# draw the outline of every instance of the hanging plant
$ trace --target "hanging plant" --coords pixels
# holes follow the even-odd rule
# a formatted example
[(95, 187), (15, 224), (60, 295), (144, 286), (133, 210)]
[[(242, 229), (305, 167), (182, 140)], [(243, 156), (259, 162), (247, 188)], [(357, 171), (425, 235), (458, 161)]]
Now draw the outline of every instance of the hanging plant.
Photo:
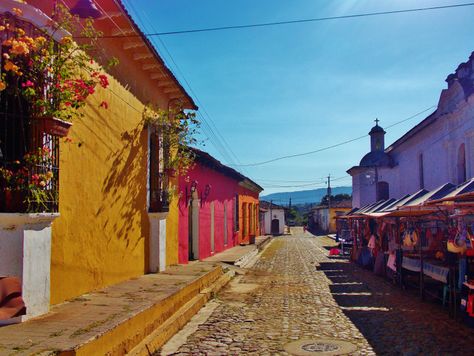
[(189, 111), (185, 111), (179, 107), (168, 110), (147, 106), (143, 114), (146, 124), (155, 125), (161, 138), (161, 147), (163, 151), (163, 156), (160, 165), (169, 179), (181, 175), (185, 175), (194, 162), (194, 154), (190, 148), (192, 145), (196, 145), (198, 141), (196, 137), (200, 124), (199, 120), (197, 120), (195, 112)]
[[(64, 6), (58, 5), (50, 25), (54, 32), (50, 33), (40, 30), (27, 34), (20, 21), (16, 21), (12, 18), (5, 18), (0, 25), (0, 36), (7, 39), (3, 41), (3, 53), (0, 83), (0, 91), (7, 90), (12, 94), (20, 96), (27, 102), (30, 116), (34, 120), (41, 120), (42, 129), (46, 132), (59, 136), (65, 136), (72, 120), (83, 116), (82, 108), (86, 105), (86, 99), (90, 96), (95, 94), (97, 87), (107, 88), (109, 84), (108, 77), (98, 69), (99, 67), (89, 55), (96, 40), (102, 34), (94, 29), (92, 20), (87, 20), (82, 24), (78, 17), (72, 16)], [(79, 29), (80, 44), (76, 43), (69, 34), (64, 35), (58, 40), (58, 33), (74, 33)], [(11, 11), (18, 15), (19, 8)]]

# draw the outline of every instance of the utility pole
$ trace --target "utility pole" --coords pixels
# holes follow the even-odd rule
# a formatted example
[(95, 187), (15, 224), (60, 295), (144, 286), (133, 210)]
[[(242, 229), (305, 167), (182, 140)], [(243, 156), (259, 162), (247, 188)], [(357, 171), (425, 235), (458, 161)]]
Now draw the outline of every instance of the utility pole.
[(328, 202), (328, 209), (332, 208), (331, 207), (331, 183), (330, 179), (331, 179), (330, 173), (327, 178), (328, 178), (327, 184), (328, 184), (327, 190)]
[(271, 235), (273, 233), (272, 228), (273, 217), (272, 216), (272, 210), (273, 200), (270, 200), (270, 231)]
[(289, 201), (289, 209), (291, 210), (292, 205), (291, 198), (290, 196)]

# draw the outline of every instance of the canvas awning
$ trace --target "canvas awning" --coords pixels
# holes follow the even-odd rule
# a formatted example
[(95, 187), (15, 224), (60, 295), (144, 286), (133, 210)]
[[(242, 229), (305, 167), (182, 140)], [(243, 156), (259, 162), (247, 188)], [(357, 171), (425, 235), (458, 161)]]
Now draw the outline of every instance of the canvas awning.
[(461, 200), (463, 201), (468, 200), (473, 200), (474, 204), (474, 178), (472, 178), (458, 186), (452, 191), (441, 198), (436, 200), (432, 200), (427, 204), (435, 204), (439, 203), (456, 201)]

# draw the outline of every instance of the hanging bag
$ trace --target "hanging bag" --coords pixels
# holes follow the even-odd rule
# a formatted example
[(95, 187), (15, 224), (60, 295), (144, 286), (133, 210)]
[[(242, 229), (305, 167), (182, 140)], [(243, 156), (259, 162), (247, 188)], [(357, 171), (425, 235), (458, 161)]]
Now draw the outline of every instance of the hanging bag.
[(453, 239), (449, 239), (447, 243), (447, 248), (449, 252), (462, 254), (466, 252), (467, 248), (466, 241), (467, 236), (467, 232), (464, 228), (463, 231), (458, 231), (454, 238)]

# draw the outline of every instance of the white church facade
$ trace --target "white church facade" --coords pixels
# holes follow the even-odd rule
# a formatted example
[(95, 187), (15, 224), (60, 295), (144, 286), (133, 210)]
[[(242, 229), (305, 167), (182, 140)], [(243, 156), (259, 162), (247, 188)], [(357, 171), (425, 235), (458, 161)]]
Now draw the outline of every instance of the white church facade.
[(384, 138), (385, 132), (376, 119), (376, 124), (369, 133), (371, 142), (371, 150), (363, 157), (358, 166), (354, 166), (347, 171), (352, 176), (353, 196), (352, 207), (360, 207), (382, 199), (397, 198), (413, 193), (421, 189), (431, 190), (445, 183), (459, 184), (474, 176), (474, 51), (467, 62), (460, 64), (454, 73), (449, 75), (446, 80), (448, 87), (441, 92), (437, 109), (431, 114), (388, 147), (385, 148)]

